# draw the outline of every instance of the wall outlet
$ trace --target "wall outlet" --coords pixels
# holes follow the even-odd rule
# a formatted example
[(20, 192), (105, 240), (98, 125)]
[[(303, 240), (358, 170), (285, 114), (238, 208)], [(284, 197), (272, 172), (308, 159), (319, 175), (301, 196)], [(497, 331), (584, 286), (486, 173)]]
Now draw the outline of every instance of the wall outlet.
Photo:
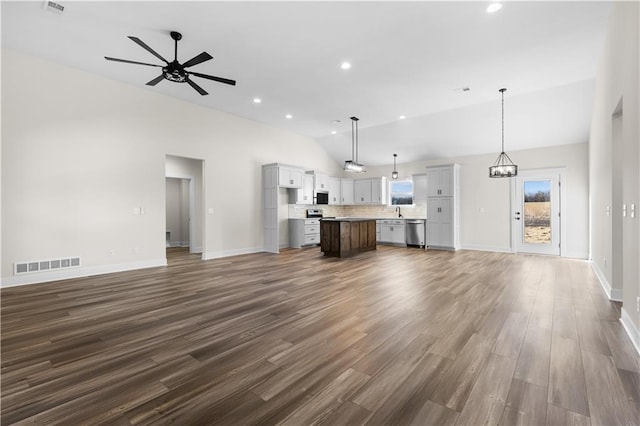
[(112, 256), (114, 256), (116, 254), (116, 250), (114, 249), (110, 249), (109, 251), (109, 255)]
[(640, 312), (640, 296), (638, 296), (636, 300), (636, 308), (637, 312)]

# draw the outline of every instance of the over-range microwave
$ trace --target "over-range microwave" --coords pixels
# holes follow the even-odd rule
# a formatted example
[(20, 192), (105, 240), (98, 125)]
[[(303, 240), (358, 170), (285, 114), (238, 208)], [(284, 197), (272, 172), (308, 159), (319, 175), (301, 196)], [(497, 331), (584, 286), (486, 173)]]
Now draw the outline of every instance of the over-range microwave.
[(327, 193), (317, 192), (316, 195), (316, 203), (314, 204), (320, 205), (325, 204), (329, 204), (329, 194)]

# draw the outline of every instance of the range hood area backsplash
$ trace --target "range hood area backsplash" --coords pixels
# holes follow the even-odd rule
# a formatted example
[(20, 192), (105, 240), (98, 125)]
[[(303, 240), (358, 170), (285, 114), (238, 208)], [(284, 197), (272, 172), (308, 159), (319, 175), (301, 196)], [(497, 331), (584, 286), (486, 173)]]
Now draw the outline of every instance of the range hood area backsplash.
[[(380, 205), (352, 205), (348, 206), (330, 205), (303, 205), (289, 204), (289, 218), (306, 218), (306, 209), (313, 208), (322, 209), (324, 217), (347, 217), (370, 218), (390, 218), (399, 217), (395, 207)], [(400, 207), (403, 218), (426, 219), (426, 203), (422, 203), (411, 207)]]

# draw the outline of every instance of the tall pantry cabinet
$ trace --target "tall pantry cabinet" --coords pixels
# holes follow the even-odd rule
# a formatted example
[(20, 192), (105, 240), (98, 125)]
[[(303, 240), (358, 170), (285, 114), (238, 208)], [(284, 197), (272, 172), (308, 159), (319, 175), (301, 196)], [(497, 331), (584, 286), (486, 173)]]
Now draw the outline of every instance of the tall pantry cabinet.
[(460, 166), (456, 164), (427, 168), (427, 247), (433, 249), (456, 250), (460, 249), (459, 210), (459, 172)]

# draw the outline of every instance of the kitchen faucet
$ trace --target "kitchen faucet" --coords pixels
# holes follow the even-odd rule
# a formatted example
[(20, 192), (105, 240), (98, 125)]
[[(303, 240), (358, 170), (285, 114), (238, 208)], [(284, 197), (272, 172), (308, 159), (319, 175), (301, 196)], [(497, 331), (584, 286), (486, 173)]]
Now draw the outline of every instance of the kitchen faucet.
[(400, 207), (397, 207), (396, 210), (398, 213), (398, 217), (401, 218), (404, 216), (401, 214), (401, 210)]

